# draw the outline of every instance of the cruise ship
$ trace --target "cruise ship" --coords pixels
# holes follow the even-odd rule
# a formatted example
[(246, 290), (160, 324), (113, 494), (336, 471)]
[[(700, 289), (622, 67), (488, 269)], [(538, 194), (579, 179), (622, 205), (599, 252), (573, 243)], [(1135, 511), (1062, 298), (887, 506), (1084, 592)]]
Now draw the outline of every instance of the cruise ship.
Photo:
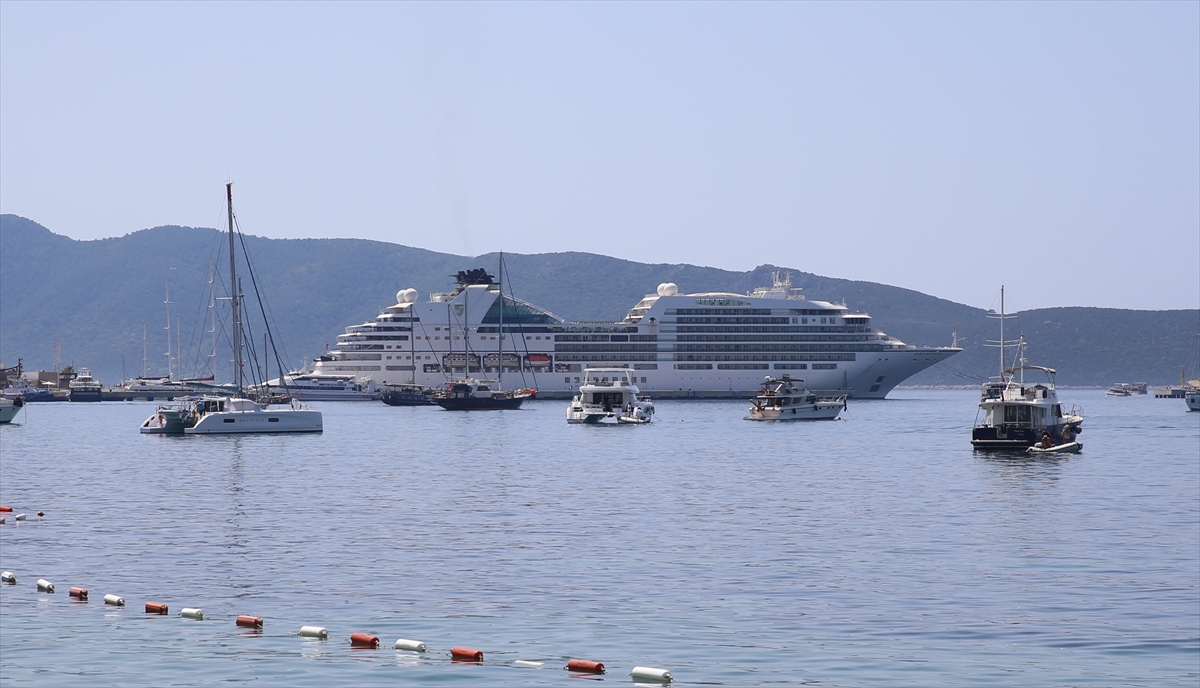
[(956, 347), (916, 348), (871, 327), (870, 315), (850, 312), (847, 306), (805, 298), (784, 273), (774, 273), (774, 284), (745, 294), (717, 292), (683, 294), (674, 283), (664, 283), (633, 306), (624, 319), (616, 322), (571, 322), (501, 291), (493, 276), (478, 268), (457, 273), (453, 291), (433, 294), (420, 303), (416, 289), (405, 289), (373, 321), (347, 327), (332, 349), (314, 360), (314, 374), (369, 376), (379, 385), (417, 384), (433, 388), (460, 377), (498, 380), (504, 388), (534, 387), (540, 398), (569, 398), (590, 367), (631, 369), (640, 390), (656, 398), (746, 398), (755, 396), (765, 376), (791, 375), (812, 390), (836, 390), (858, 399), (881, 399), (905, 379), (962, 350)]

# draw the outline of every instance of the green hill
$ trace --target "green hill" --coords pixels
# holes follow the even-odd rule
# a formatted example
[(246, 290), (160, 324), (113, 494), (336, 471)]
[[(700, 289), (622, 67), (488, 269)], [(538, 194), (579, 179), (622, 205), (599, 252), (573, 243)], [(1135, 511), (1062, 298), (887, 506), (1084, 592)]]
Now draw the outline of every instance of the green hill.
[[(142, 372), (144, 322), (148, 333), (149, 373), (165, 374), (166, 322), (163, 281), (169, 279), (173, 320), (181, 323), (185, 374), (199, 374), (212, 346), (204, 320), (208, 314), (210, 261), (216, 266), (217, 294), (226, 294), (227, 237), (210, 228), (160, 227), (95, 241), (78, 241), (54, 234), (32, 220), (0, 214), (0, 361), (9, 366), (22, 357), (27, 369), (51, 369), (55, 341), (60, 343), (63, 363), (89, 368), (106, 384)], [(375, 241), (343, 239), (278, 240), (246, 236), (259, 288), (264, 291), (287, 366), (296, 367), (322, 351), (346, 326), (372, 319), (402, 288), (415, 287), (424, 299), (429, 292), (449, 290), (453, 272), (475, 266), (496, 270), (496, 254), (468, 258)], [(1057, 367), (1062, 385), (1103, 385), (1118, 381), (1146, 381), (1156, 385), (1177, 380), (1180, 367), (1195, 360), (1200, 311), (1139, 311), (1091, 308), (1057, 308), (1023, 312), (1011, 327), (1026, 334), (1031, 362)], [(770, 283), (771, 264), (746, 273), (676, 264), (645, 264), (586, 253), (505, 254), (507, 272), (514, 294), (570, 320), (616, 320), (661, 282), (676, 282), (683, 291), (745, 291)], [(964, 352), (910, 380), (907, 384), (964, 384), (995, 372), (998, 355), (982, 341), (998, 337), (997, 325), (982, 310), (889, 285), (824, 277), (791, 269), (793, 286), (802, 287), (809, 298), (836, 301), (872, 315), (875, 326), (913, 345), (948, 345), (956, 328)], [(254, 294), (248, 271), (242, 266), (243, 292)], [(251, 314), (252, 328), (261, 334), (261, 315)], [(229, 362), (218, 362), (220, 377), (229, 378)]]

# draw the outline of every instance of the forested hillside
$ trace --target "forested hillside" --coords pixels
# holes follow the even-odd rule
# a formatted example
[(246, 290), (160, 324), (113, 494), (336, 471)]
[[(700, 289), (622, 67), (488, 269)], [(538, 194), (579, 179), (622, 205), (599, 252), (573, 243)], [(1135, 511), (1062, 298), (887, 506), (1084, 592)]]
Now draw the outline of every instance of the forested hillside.
[[(12, 366), (20, 356), (28, 369), (51, 369), (55, 341), (60, 342), (63, 365), (87, 366), (106, 384), (142, 372), (144, 322), (148, 336), (149, 373), (166, 373), (166, 309), (163, 282), (169, 284), (173, 328), (182, 333), (184, 374), (203, 373), (212, 347), (212, 335), (207, 333), (210, 265), (215, 266), (216, 296), (226, 295), (227, 237), (210, 228), (160, 227), (95, 241), (76, 241), (56, 234), (24, 217), (0, 215), (0, 362)], [(769, 263), (747, 273), (676, 264), (644, 264), (581, 252), (531, 255), (505, 254), (513, 294), (572, 320), (616, 320), (661, 282), (676, 282), (682, 291), (745, 291), (770, 283), (771, 270), (786, 269), (808, 298), (836, 301), (873, 316), (875, 326), (913, 345), (949, 345), (955, 328), (964, 351), (911, 380), (907, 384), (964, 384), (996, 372), (997, 354), (982, 343), (998, 336), (997, 324), (982, 310), (893, 286), (825, 277), (787, 268), (788, 256), (763, 256)], [(253, 296), (255, 282), (265, 298), (288, 366), (297, 367), (323, 350), (348, 325), (371, 319), (401, 288), (416, 287), (424, 300), (429, 292), (450, 290), (456, 271), (479, 266), (495, 272), (497, 256), (462, 257), (376, 241), (337, 239), (277, 240), (248, 236), (244, 240), (253, 262), (253, 283), (247, 266), (240, 268), (244, 293)], [(1119, 381), (1146, 381), (1155, 384), (1177, 380), (1180, 367), (1195, 362), (1200, 311), (1138, 311), (1092, 308), (1059, 308), (1022, 312), (1011, 328), (1026, 335), (1030, 361), (1058, 368), (1062, 385), (1101, 385)], [(217, 357), (218, 375), (229, 378), (228, 346)], [(252, 328), (261, 334), (261, 315), (252, 312)], [(216, 311), (223, 314), (228, 306), (218, 300)]]

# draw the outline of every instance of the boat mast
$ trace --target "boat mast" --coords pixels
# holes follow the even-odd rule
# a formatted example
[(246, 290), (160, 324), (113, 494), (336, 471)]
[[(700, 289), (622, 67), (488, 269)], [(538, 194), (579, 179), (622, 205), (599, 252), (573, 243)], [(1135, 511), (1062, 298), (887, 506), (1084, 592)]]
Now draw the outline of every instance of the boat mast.
[(142, 377), (147, 376), (147, 325), (146, 321), (143, 321), (143, 356)]
[(210, 361), (210, 373), (213, 377), (215, 383), (217, 366), (216, 359), (217, 346), (216, 325), (215, 298), (215, 265), (210, 258), (209, 274), (210, 298), (210, 303), (208, 307), (212, 325), (209, 331), (212, 335), (212, 350), (209, 357)]
[(999, 348), (1000, 358), (1000, 373), (1002, 377), (1005, 367), (1004, 349), (1005, 345), (1004, 330), (1005, 311), (1004, 300), (1004, 285), (1001, 286), (1000, 303), (1000, 344)]
[(240, 392), (242, 385), (242, 326), (239, 308), (239, 303), (236, 273), (236, 260), (234, 234), (234, 226), (232, 208), (232, 183), (227, 183), (227, 206), (229, 229), (230, 285), (233, 322), (234, 375), (234, 388)]
[(165, 354), (168, 365), (168, 378), (172, 377), (172, 367), (171, 334), (170, 306), (172, 303), (169, 299), (169, 278), (164, 278), (164, 284), (165, 298), (164, 303), (166, 307), (166, 319), (167, 323), (164, 329), (166, 330), (166, 337), (168, 346)]
[(503, 252), (499, 251), (499, 258), (497, 282), (499, 296), (498, 297), (500, 307), (499, 312), (498, 343), (497, 368), (497, 381), (498, 389), (503, 390), (502, 374), (503, 372), (503, 357), (502, 353), (503, 345), (503, 313), (504, 309), (503, 292)]

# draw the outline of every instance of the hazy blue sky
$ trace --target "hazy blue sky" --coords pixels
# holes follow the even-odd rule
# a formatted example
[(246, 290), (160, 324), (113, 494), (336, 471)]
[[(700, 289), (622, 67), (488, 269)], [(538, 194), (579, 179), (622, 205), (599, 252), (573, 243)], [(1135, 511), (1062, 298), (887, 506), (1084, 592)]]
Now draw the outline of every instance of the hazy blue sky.
[[(1200, 3), (529, 3), (29, 3), (0, 1), (0, 211), (29, 217), (58, 233), (86, 240), (164, 224), (216, 226), (222, 221), (224, 181), (235, 181), (235, 202), (244, 230), (268, 237), (366, 237), (452, 253), (588, 251), (648, 262), (683, 262), (743, 270), (768, 262), (832, 276), (890, 283), (981, 307), (993, 307), (1000, 284), (1007, 284), (1010, 310), (1067, 304), (1154, 309), (1200, 307)], [(603, 275), (580, 275), (580, 289), (605, 288)]]

